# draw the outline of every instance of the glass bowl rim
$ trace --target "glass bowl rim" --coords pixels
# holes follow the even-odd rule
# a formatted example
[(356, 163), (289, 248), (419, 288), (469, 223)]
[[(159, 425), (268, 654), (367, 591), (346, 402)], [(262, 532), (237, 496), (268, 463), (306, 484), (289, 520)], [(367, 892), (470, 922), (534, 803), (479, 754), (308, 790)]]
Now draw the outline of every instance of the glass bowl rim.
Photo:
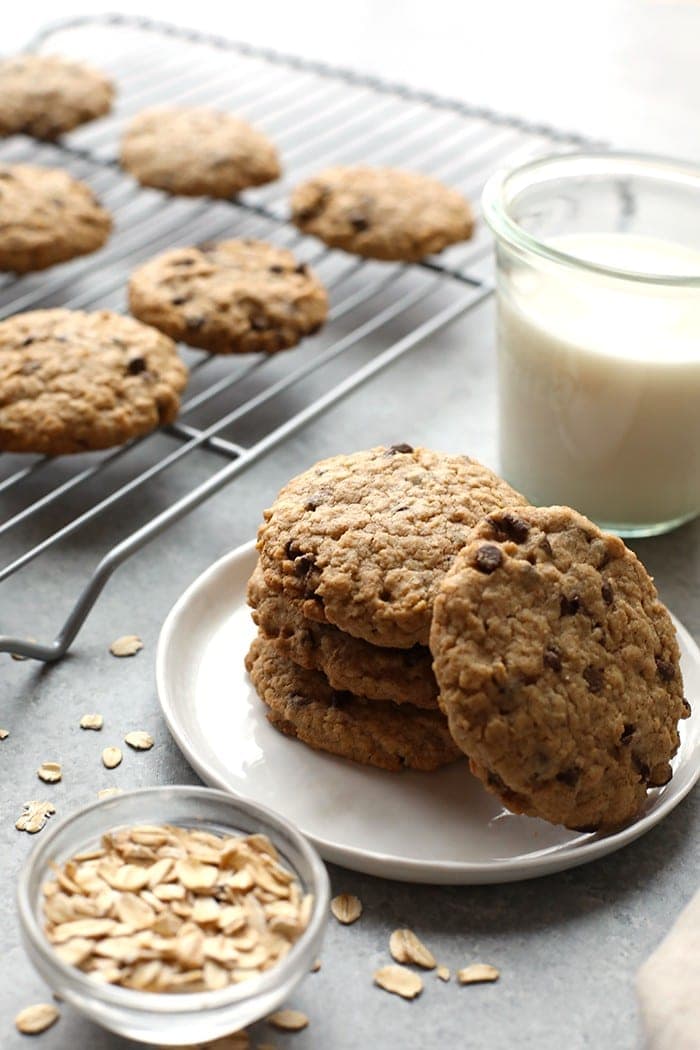
[[(93, 802), (74, 811), (50, 829), (28, 856), (19, 875), (16, 897), (21, 928), (49, 970), (54, 971), (73, 992), (80, 992), (113, 1008), (138, 1013), (174, 1014), (201, 1013), (207, 1010), (222, 1010), (264, 996), (296, 972), (299, 959), (310, 942), (314, 942), (326, 923), (330, 897), (330, 882), (325, 866), (314, 847), (291, 822), (267, 807), (232, 793), (194, 785), (161, 785), (127, 791), (119, 795)], [(218, 990), (175, 993), (153, 993), (95, 981), (79, 969), (64, 962), (58, 957), (45, 935), (29, 892), (29, 885), (37, 865), (47, 862), (51, 848), (78, 819), (102, 807), (118, 810), (121, 803), (141, 797), (153, 797), (165, 793), (229, 803), (288, 835), (309, 866), (312, 877), (307, 892), (313, 892), (314, 902), (308, 925), (287, 955), (268, 971), (253, 979)], [(103, 832), (120, 825), (117, 813)], [(239, 831), (232, 820), (232, 831)], [(270, 840), (276, 845), (273, 833)]]
[(696, 188), (700, 200), (700, 167), (687, 161), (639, 152), (599, 150), (576, 151), (547, 154), (513, 168), (500, 168), (486, 181), (481, 200), (484, 219), (496, 237), (509, 245), (553, 262), (582, 271), (642, 284), (684, 288), (700, 288), (700, 274), (685, 275), (642, 272), (595, 263), (557, 249), (526, 231), (511, 215), (509, 190), (514, 183), (522, 182), (520, 189), (535, 181), (549, 169), (561, 169), (558, 177), (561, 182), (568, 177), (585, 175), (632, 176), (652, 178), (672, 185)]

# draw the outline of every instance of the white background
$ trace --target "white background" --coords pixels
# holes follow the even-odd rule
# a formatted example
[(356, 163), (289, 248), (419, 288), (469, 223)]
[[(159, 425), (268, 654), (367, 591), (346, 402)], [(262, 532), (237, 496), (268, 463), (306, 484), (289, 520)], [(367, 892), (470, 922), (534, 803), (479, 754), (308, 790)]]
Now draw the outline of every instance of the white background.
[(666, 152), (700, 161), (700, 76), (700, 0), (419, 0), (234, 0), (175, 2), (116, 0), (111, 4), (67, 4), (35, 0), (23, 7), (13, 2), (5, 5), (0, 49), (7, 53), (22, 46), (40, 24), (76, 14), (120, 10), (213, 31), (235, 38), (369, 71), (479, 103), (608, 139), (620, 146)]

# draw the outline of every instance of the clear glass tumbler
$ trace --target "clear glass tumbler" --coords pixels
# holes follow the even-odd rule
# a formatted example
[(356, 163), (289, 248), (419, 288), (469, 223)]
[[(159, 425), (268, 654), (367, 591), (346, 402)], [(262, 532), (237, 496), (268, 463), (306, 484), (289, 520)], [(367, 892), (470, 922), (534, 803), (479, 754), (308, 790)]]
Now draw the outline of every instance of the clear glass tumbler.
[(497, 261), (500, 455), (503, 475), (536, 504), (569, 504), (611, 531), (630, 537), (666, 532), (700, 513), (700, 169), (657, 158), (617, 153), (554, 155), (493, 176), (483, 192), (484, 215), (496, 238)]

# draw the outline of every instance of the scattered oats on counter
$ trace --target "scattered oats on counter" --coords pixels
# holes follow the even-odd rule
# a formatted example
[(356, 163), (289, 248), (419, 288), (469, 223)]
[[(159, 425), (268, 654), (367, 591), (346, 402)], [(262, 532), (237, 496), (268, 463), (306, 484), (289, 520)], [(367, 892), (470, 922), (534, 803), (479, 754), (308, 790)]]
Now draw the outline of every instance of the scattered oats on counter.
[(105, 767), (109, 769), (116, 768), (122, 761), (123, 756), (119, 747), (111, 746), (104, 749), (102, 753), (102, 761)]
[(94, 730), (98, 731), (102, 729), (103, 725), (103, 716), (98, 713), (85, 713), (80, 720), (80, 728), (87, 730)]
[(417, 965), (425, 969), (434, 969), (437, 965), (434, 956), (429, 950), (411, 930), (405, 928), (396, 930), (391, 934), (389, 946), (392, 957), (399, 963), (408, 963)]
[(447, 966), (441, 965), (437, 967), (436, 976), (442, 981), (446, 982), (450, 981), (451, 977), (450, 969)]
[(423, 991), (423, 982), (420, 976), (400, 965), (388, 965), (374, 972), (374, 981), (378, 986), (387, 991), (407, 999), (413, 999)]
[(488, 964), (473, 964), (457, 971), (457, 979), (459, 983), (463, 985), (476, 983), (493, 982), (498, 980), (500, 976), (499, 970)]
[(0, 729), (0, 741), (7, 739), (9, 736), (9, 731), (5, 729)]
[(178, 827), (145, 825), (114, 831), (102, 837), (102, 845), (69, 859), (43, 887), (47, 937), (62, 960), (103, 982), (154, 992), (182, 992), (218, 989), (256, 977), (284, 957), (307, 926), (313, 903), (310, 895), (304, 895), (295, 876), (280, 864), (275, 848), (265, 835), (226, 836)]
[(110, 646), (110, 652), (117, 657), (126, 657), (134, 655), (143, 648), (143, 642), (137, 635), (125, 635), (115, 640)]
[(51, 802), (39, 800), (31, 800), (23, 804), (23, 812), (17, 820), (15, 824), (16, 830), (25, 831), (31, 834), (41, 831), (49, 817), (57, 811)]
[(43, 1032), (56, 1022), (60, 1015), (59, 1011), (53, 1004), (41, 1003), (26, 1007), (15, 1016), (15, 1026), (20, 1033), (33, 1035)]
[(268, 1023), (279, 1030), (288, 1031), (298, 1031), (307, 1027), (309, 1023), (309, 1019), (303, 1012), (291, 1009), (283, 1009), (274, 1013), (267, 1018)]
[(135, 750), (149, 750), (154, 746), (154, 741), (152, 737), (148, 732), (142, 731), (134, 731), (127, 734), (124, 739), (126, 744)]
[(108, 788), (101, 789), (97, 792), (97, 796), (99, 800), (105, 799), (119, 795), (123, 793), (123, 789), (116, 787), (106, 787)]
[(48, 761), (42, 763), (37, 772), (37, 776), (43, 781), (47, 783), (54, 783), (60, 781), (62, 777), (62, 769), (61, 764), (57, 762)]
[(353, 894), (343, 893), (333, 898), (330, 903), (330, 909), (335, 918), (342, 924), (347, 925), (356, 922), (360, 917), (362, 913), (363, 907), (359, 898)]

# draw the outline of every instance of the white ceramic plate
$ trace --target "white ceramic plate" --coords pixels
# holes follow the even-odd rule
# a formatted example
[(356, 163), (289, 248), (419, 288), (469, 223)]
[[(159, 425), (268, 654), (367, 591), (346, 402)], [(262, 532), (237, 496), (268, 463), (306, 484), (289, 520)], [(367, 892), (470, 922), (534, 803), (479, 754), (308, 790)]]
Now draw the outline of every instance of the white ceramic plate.
[[(405, 881), (459, 884), (505, 882), (543, 875), (587, 862), (624, 846), (658, 823), (686, 795), (700, 775), (700, 710), (682, 724), (682, 744), (674, 763), (674, 777), (666, 787), (650, 792), (647, 810), (634, 824), (613, 835), (577, 834), (538, 820), (510, 814), (470, 775), (465, 760), (435, 773), (387, 773), (318, 752), (280, 734), (267, 723), (264, 706), (253, 691), (242, 662), (255, 631), (245, 600), (246, 584), (257, 558), (251, 542), (217, 561), (186, 590), (169, 614), (161, 632), (157, 657), (157, 684), (164, 715), (177, 744), (205, 782), (269, 806), (294, 822), (318, 848), (324, 858), (358, 871)], [(682, 654), (682, 666), (688, 698), (700, 702), (700, 651), (683, 626), (676, 622)]]

